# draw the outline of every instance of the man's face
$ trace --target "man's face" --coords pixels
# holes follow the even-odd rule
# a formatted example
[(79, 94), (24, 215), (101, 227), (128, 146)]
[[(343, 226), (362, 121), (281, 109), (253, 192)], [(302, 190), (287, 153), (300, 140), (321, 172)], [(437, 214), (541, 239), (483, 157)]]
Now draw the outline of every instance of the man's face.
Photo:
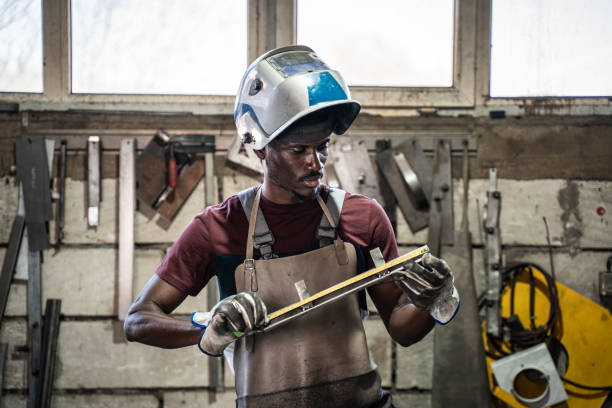
[(294, 201), (301, 201), (314, 198), (318, 192), (320, 180), (323, 176), (323, 168), (327, 160), (330, 137), (326, 137), (320, 140), (309, 142), (300, 142), (279, 140), (266, 147), (265, 158), (268, 178), (275, 185), (292, 194)]

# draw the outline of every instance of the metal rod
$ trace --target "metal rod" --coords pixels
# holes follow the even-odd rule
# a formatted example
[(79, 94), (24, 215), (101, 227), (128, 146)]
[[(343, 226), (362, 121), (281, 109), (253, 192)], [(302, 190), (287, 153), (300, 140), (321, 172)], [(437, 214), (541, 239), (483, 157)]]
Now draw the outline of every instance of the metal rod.
[(14, 219), (11, 230), (8, 247), (5, 254), (0, 279), (0, 321), (3, 319), (5, 310), (7, 303), (11, 285), (12, 278), (14, 273), (18, 255), (21, 244), (25, 223), (25, 219), (23, 216), (17, 215)]
[(133, 294), (134, 241), (134, 222), (135, 200), (135, 140), (131, 138), (121, 140), (120, 161), (119, 212), (119, 253), (118, 276), (118, 312), (117, 316), (118, 320), (123, 321), (132, 302)]
[(54, 375), (57, 347), (60, 325), (61, 299), (48, 299), (46, 303), (46, 308), (43, 331), (42, 364), (42, 381), (39, 399), (41, 408), (47, 408), (51, 406), (51, 401), (54, 379)]

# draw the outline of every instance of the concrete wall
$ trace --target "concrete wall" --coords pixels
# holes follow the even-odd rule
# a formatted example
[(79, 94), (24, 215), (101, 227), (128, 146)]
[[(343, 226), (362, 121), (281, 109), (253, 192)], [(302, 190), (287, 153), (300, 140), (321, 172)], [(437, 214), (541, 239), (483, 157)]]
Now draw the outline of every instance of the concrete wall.
[[(194, 347), (178, 350), (161, 350), (139, 344), (113, 342), (113, 332), (117, 253), (117, 179), (105, 178), (102, 186), (103, 196), (100, 211), (101, 226), (96, 229), (86, 228), (85, 181), (67, 179), (65, 242), (59, 252), (45, 251), (43, 255), (43, 303), (48, 298), (62, 298), (62, 311), (53, 403), (57, 407), (79, 406), (86, 407), (189, 407), (194, 406), (228, 407), (234, 405), (231, 372), (226, 368), (226, 393), (211, 392), (208, 380), (208, 359)], [(533, 261), (547, 267), (549, 263), (543, 217), (547, 218), (550, 228), (556, 272), (559, 280), (593, 300), (598, 301), (596, 282), (598, 272), (604, 269), (607, 257), (612, 255), (611, 214), (597, 215), (597, 207), (612, 209), (611, 181), (568, 181), (559, 179), (522, 180), (500, 179), (499, 186), (502, 196), (502, 237), (505, 261)], [(433, 360), (433, 333), (414, 346), (405, 348), (392, 344), (379, 318), (374, 314), (365, 325), (372, 356), (379, 367), (385, 386), (394, 389), (396, 406), (430, 406)], [(27, 382), (26, 285), (15, 281), (11, 287), (6, 313), (0, 332), (0, 341), (9, 343), (9, 355), (2, 387), (5, 394), (0, 407), (25, 407)], [(165, 230), (137, 212), (134, 295), (141, 289), (163, 257), (165, 251), (189, 221), (204, 205), (203, 183), (200, 183), (169, 229)], [(482, 245), (479, 230), (480, 211), (489, 180), (475, 179), (470, 182), (469, 195), (470, 228), (474, 245), (474, 271), (478, 294), (483, 290)], [(11, 222), (17, 207), (17, 185), (14, 177), (6, 176), (0, 180), (0, 260), (4, 257)], [(256, 184), (256, 180), (226, 167), (219, 180), (222, 199), (248, 186)], [(413, 235), (399, 213), (397, 231), (401, 251), (406, 252), (426, 241), (426, 230)], [(205, 309), (205, 292), (189, 299), (176, 311), (177, 317), (187, 319), (191, 312)], [(454, 180), (455, 220), (458, 227), (461, 216), (460, 206), (462, 191), (460, 181)]]

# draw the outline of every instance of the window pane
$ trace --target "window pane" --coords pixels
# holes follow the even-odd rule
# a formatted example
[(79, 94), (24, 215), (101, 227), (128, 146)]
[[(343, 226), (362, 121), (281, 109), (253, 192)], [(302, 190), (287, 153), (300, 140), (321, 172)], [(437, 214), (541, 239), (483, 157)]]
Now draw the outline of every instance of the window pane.
[(612, 25), (612, 2), (608, 0), (577, 1), (573, 0), (524, 0), (504, 1), (494, 0), (492, 14), (492, 37), (490, 94), (495, 97), (508, 96), (612, 96)]
[(42, 92), (43, 88), (42, 59), (42, 21), (41, 0), (0, 0), (0, 50), (0, 92)]
[(237, 91), (241, 77), (246, 67), (247, 45), (246, 1), (182, 0), (178, 1), (156, 0), (72, 0), (72, 90), (76, 93), (169, 94), (234, 95)]
[(299, 0), (297, 11), (297, 41), (314, 49), (327, 64), (340, 71), (349, 85), (378, 86), (451, 86), (453, 71), (453, 0), (380, 0), (374, 3), (370, 0)]

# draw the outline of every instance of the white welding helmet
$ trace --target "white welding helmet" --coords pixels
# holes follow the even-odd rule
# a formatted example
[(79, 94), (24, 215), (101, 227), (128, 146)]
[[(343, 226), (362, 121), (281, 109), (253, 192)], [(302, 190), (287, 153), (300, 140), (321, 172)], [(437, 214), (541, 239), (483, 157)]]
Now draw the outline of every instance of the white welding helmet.
[(297, 120), (311, 113), (328, 108), (336, 117), (336, 123), (333, 132), (339, 135), (347, 131), (359, 112), (361, 105), (356, 101), (351, 99), (349, 90), (340, 73), (329, 68), (310, 47), (296, 45), (279, 48), (268, 52), (261, 56), (250, 65), (243, 76), (236, 99), (234, 117), (239, 137), (245, 143), (257, 150), (264, 147)]

